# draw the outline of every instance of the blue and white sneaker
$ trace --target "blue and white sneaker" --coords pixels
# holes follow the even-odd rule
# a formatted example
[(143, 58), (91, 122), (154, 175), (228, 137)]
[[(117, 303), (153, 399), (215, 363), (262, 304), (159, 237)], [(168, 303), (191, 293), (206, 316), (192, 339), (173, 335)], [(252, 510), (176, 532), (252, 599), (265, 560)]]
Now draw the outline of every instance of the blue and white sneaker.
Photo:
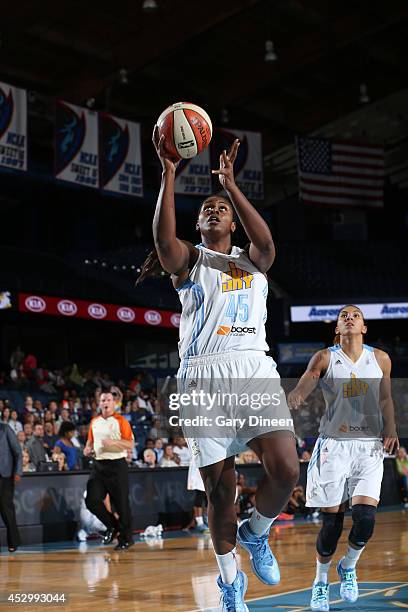
[(242, 547), (249, 552), (251, 565), (254, 572), (258, 579), (265, 584), (272, 585), (277, 585), (280, 581), (280, 571), (277, 561), (272, 552), (268, 543), (269, 531), (261, 536), (255, 535), (249, 526), (249, 519), (245, 519), (240, 525), (237, 532), (237, 540)]
[(322, 582), (318, 582), (313, 584), (312, 591), (312, 595), (310, 603), (311, 610), (316, 610), (324, 612), (329, 612), (329, 584)]
[(217, 580), (217, 584), (221, 591), (221, 598), (220, 602), (222, 606), (221, 608), (222, 612), (250, 612), (244, 601), (245, 594), (247, 589), (248, 581), (246, 574), (238, 569), (237, 575), (234, 581), (231, 585), (223, 583), (220, 575)]
[(345, 601), (353, 603), (357, 601), (359, 594), (356, 572), (355, 568), (343, 568), (341, 564), (342, 558), (337, 565), (337, 571), (341, 581), (340, 588), (340, 596), (344, 602)]

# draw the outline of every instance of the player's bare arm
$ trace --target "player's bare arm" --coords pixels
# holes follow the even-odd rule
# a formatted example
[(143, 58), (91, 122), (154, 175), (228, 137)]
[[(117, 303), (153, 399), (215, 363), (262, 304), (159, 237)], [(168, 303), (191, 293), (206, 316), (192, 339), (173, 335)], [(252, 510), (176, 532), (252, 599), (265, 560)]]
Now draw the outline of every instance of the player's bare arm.
[(251, 260), (261, 272), (266, 272), (273, 264), (275, 257), (275, 248), (272, 236), (268, 226), (261, 216), (240, 190), (235, 181), (233, 167), (237, 155), (239, 144), (239, 139), (235, 140), (228, 153), (224, 150), (220, 156), (220, 166), (218, 170), (213, 170), (213, 174), (217, 174), (222, 186), (227, 192), (230, 200), (250, 241), (249, 256)]
[(164, 149), (164, 136), (159, 137), (157, 125), (153, 133), (153, 143), (162, 165), (162, 176), (161, 185), (153, 221), (153, 235), (155, 244), (160, 262), (164, 270), (171, 274), (179, 275), (188, 270), (198, 255), (198, 251), (192, 244), (178, 239), (176, 235), (176, 223), (175, 210), (174, 187), (175, 176), (177, 164), (169, 159), (166, 155)]
[(288, 403), (291, 408), (296, 409), (300, 406), (306, 404), (306, 399), (316, 387), (320, 378), (328, 368), (330, 358), (328, 349), (324, 349), (317, 352), (310, 360), (307, 368), (294, 389), (288, 394)]
[(384, 450), (390, 453), (396, 452), (399, 447), (399, 443), (396, 430), (394, 404), (392, 399), (391, 380), (391, 369), (392, 365), (390, 357), (386, 352), (376, 348), (374, 352), (378, 363), (383, 372), (383, 377), (380, 384), (380, 406), (383, 414), (384, 426), (383, 436)]

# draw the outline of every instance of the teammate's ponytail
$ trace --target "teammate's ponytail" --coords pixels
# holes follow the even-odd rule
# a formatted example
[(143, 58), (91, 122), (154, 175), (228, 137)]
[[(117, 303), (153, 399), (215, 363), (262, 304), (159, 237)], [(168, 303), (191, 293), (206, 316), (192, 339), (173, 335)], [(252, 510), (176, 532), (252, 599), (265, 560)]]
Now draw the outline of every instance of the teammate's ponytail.
[(146, 279), (146, 278), (151, 277), (161, 276), (165, 272), (160, 263), (157, 251), (156, 249), (153, 249), (148, 255), (142, 265), (141, 272), (135, 283), (135, 287)]

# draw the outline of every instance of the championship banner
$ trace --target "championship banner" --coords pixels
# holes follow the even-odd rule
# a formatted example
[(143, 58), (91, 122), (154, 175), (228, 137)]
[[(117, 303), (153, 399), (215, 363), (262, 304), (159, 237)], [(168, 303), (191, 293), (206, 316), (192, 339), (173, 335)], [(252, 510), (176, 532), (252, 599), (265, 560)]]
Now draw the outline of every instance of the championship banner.
[(176, 170), (175, 189), (175, 194), (196, 195), (208, 196), (212, 194), (212, 184), (210, 158), (209, 150), (205, 149), (202, 153), (195, 157), (187, 160), (181, 160)]
[(57, 179), (94, 188), (99, 188), (98, 151), (98, 116), (96, 112), (62, 101), (57, 101), (56, 108), (56, 132), (55, 155), (55, 175)]
[(27, 97), (26, 90), (11, 86), (5, 83), (0, 82), (0, 166), (11, 169), (27, 171)]
[(57, 316), (115, 322), (140, 325), (150, 325), (156, 327), (179, 328), (180, 314), (176, 312), (143, 308), (139, 307), (127, 306), (88, 301), (71, 298), (70, 299), (57, 297), (34, 294), (20, 293), (18, 297), (19, 311)]
[[(255, 200), (262, 200), (264, 196), (263, 169), (262, 142), (261, 133), (238, 130), (231, 131), (224, 128), (216, 128), (214, 132), (210, 145), (210, 152), (212, 165), (210, 169), (217, 169), (219, 166), (219, 155), (224, 149), (228, 152), (234, 140), (238, 138), (240, 141), (237, 157), (234, 164), (234, 174), (237, 185), (250, 201)], [(213, 185), (213, 193), (219, 193), (222, 189), (217, 175), (212, 175)]]
[[(292, 322), (327, 322), (336, 321), (340, 311), (344, 305), (310, 305), (306, 306), (291, 306), (290, 310)], [(355, 304), (360, 308), (364, 315), (365, 320), (402, 319), (408, 318), (408, 302), (402, 302), (400, 303), (381, 303)]]
[(100, 113), (99, 118), (100, 170), (100, 185), (103, 190), (120, 194), (142, 197), (143, 192), (142, 168), (140, 134), (140, 124), (115, 117), (107, 113)]

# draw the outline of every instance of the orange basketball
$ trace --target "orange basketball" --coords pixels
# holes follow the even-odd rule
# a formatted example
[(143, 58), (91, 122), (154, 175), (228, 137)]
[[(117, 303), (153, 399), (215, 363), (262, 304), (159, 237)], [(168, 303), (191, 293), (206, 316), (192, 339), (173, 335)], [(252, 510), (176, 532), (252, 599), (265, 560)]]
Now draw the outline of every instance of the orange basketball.
[(191, 159), (200, 153), (209, 145), (212, 135), (212, 123), (207, 113), (200, 107), (191, 103), (179, 102), (168, 107), (160, 116), (157, 121), (160, 135), (164, 134), (165, 138), (164, 148), (167, 154), (174, 159)]

